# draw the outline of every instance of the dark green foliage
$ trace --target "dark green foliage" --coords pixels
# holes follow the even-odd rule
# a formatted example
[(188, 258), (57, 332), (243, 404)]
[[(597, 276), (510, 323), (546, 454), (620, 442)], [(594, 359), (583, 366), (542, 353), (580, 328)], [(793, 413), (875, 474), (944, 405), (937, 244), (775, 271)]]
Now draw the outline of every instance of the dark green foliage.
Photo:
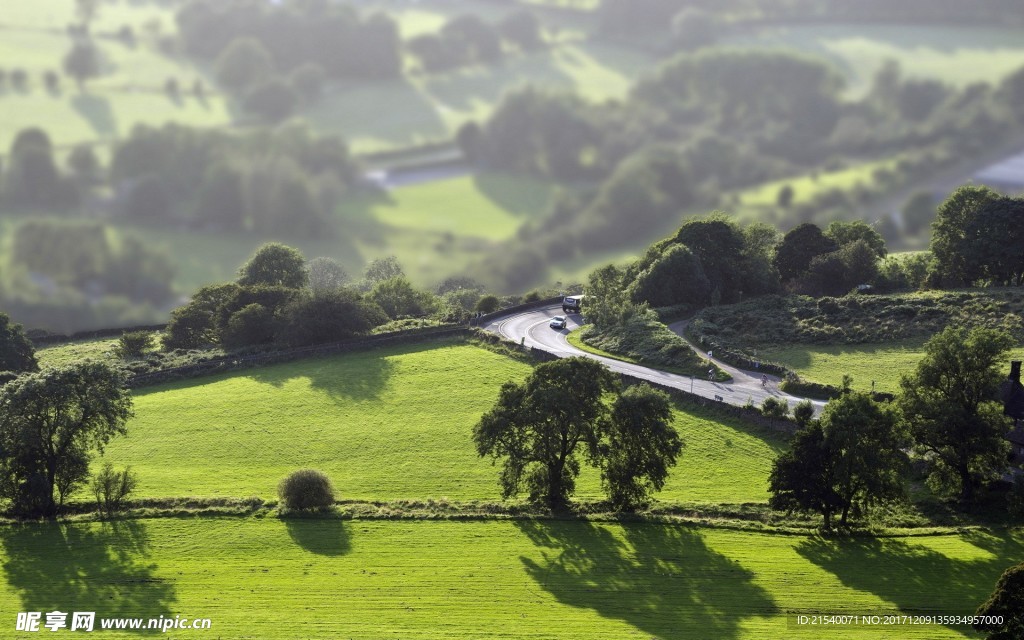
[(203, 179), (200, 189), (196, 209), (196, 217), (203, 226), (219, 230), (238, 231), (245, 228), (248, 211), (245, 197), (244, 176), (241, 170), (229, 163), (220, 163), (210, 167)]
[(429, 293), (416, 290), (404, 276), (396, 276), (391, 278), (376, 282), (368, 295), (368, 299), (380, 307), (390, 318), (395, 319), (402, 317), (425, 315), (431, 311), (434, 305), (434, 299)]
[(683, 447), (683, 443), (675, 429), (671, 426), (672, 418), (671, 404), (667, 395), (644, 384), (627, 388), (614, 402), (605, 441), (601, 444), (602, 480), (613, 506), (617, 509), (631, 510), (647, 502), (652, 492), (661, 490)]
[(270, 54), (260, 41), (254, 38), (247, 37), (237, 39), (221, 52), (215, 64), (215, 71), (218, 81), (230, 91), (240, 94), (268, 80), (274, 72), (274, 64)]
[(238, 283), (243, 286), (258, 285), (279, 286), (297, 289), (304, 287), (308, 284), (308, 274), (305, 267), (305, 259), (298, 250), (279, 243), (267, 243), (260, 247), (248, 262), (240, 268)]
[(372, 260), (366, 267), (364, 271), (364, 280), (370, 286), (382, 281), (405, 276), (404, 271), (395, 256), (386, 256), (388, 257), (379, 258)]
[(491, 313), (497, 310), (499, 305), (499, 299), (493, 295), (485, 295), (478, 300), (476, 306), (476, 311), (486, 314)]
[[(988, 252), (1002, 245), (1004, 240), (994, 235), (993, 229), (986, 230), (984, 223), (989, 206), (999, 201), (1001, 196), (987, 187), (981, 186), (961, 186), (939, 206), (933, 226), (931, 249), (935, 258), (936, 268), (945, 286), (961, 286), (983, 277), (983, 268)], [(972, 231), (980, 231), (981, 237), (971, 236)]]
[(328, 477), (321, 471), (310, 469), (300, 469), (290, 474), (279, 483), (278, 494), (282, 507), (291, 510), (299, 510), (326, 509), (332, 507), (335, 499), (333, 487)]
[(455, 17), (442, 27), (440, 34), (447, 48), (454, 53), (455, 58), (464, 62), (462, 64), (483, 64), (492, 63), (502, 58), (503, 54), (499, 35), (496, 30), (474, 14), (466, 14)]
[(672, 244), (645, 270), (638, 274), (636, 278), (630, 286), (630, 296), (635, 303), (645, 302), (654, 307), (662, 307), (680, 304), (691, 304), (695, 306), (703, 306), (709, 299), (712, 287), (704, 272), (700, 259), (684, 244)]
[(78, 40), (73, 44), (72, 48), (66, 55), (63, 62), (64, 72), (75, 78), (80, 85), (90, 78), (97, 76), (100, 72), (100, 57), (96, 46), (90, 41)]
[(1001, 370), (1006, 354), (1016, 341), (1006, 332), (980, 328), (969, 330), (962, 326), (950, 326), (925, 344), (926, 355), (918, 365), (914, 375), (902, 377), (899, 401), (917, 447), (928, 458), (930, 470), (929, 483), (932, 488), (947, 494), (958, 494), (962, 501), (969, 502), (976, 497), (976, 489), (1003, 471), (1009, 446), (1004, 437), (1010, 427), (997, 398), (997, 388), (1003, 377)]
[(794, 434), (789, 450), (777, 458), (769, 477), (770, 504), (772, 508), (789, 511), (816, 511), (823, 515), (825, 529), (831, 529), (831, 515), (841, 508), (841, 498), (835, 490), (833, 482), (835, 461), (830, 454), (821, 424), (815, 421)]
[(975, 631), (986, 633), (986, 640), (1013, 640), (1024, 637), (1024, 562), (1010, 567), (1003, 572), (988, 600), (980, 605), (974, 615), (981, 617), (1001, 617), (1001, 623), (978, 622), (973, 625)]
[(87, 187), (100, 183), (102, 179), (102, 167), (98, 158), (90, 145), (86, 144), (81, 144), (74, 147), (68, 159), (68, 166), (74, 174), (79, 184)]
[(718, 38), (719, 24), (712, 14), (695, 7), (686, 7), (672, 18), (671, 27), (673, 43), (679, 48), (691, 50), (713, 44)]
[(377, 306), (361, 297), (359, 293), (350, 289), (338, 288), (308, 295), (298, 296), (282, 309), (278, 341), (289, 346), (301, 346), (334, 342), (367, 332), (374, 327), (385, 323), (388, 319), (385, 313)]
[(35, 356), (34, 346), (25, 334), (22, 326), (12, 322), (7, 314), (0, 312), (0, 371), (11, 372), (31, 372), (39, 369)]
[(601, 399), (616, 388), (616, 380), (609, 370), (595, 360), (575, 357), (548, 362), (537, 366), (523, 384), (505, 383), (493, 408), (485, 414), (474, 428), (473, 436), (479, 455), (505, 459), (500, 478), (503, 498), (513, 496), (525, 489), (533, 501), (543, 501), (554, 509), (564, 507), (573, 491), (580, 468), (578, 448), (584, 446), (589, 459), (596, 460), (598, 453), (598, 439), (609, 410)]
[(783, 208), (789, 208), (792, 204), (794, 196), (794, 191), (791, 185), (787, 184), (781, 187), (777, 195), (777, 199), (776, 200), (778, 205)]
[(781, 278), (784, 282), (792, 280), (803, 274), (809, 269), (811, 262), (815, 257), (826, 254), (835, 250), (835, 243), (823, 233), (818, 226), (810, 223), (804, 223), (786, 233), (776, 252), (773, 263), (778, 270)]
[(769, 419), (773, 424), (775, 420), (784, 419), (788, 413), (788, 405), (785, 400), (772, 396), (768, 396), (763, 401), (761, 407), (761, 412), (763, 416)]
[(124, 332), (119, 340), (117, 348), (118, 355), (124, 359), (143, 357), (148, 350), (152, 348), (154, 335), (151, 332), (145, 331)]
[(219, 327), (220, 309), (237, 295), (239, 285), (232, 283), (203, 287), (196, 292), (189, 303), (172, 311), (170, 320), (163, 338), (163, 348), (168, 351), (176, 349), (196, 349), (219, 343)]
[(231, 314), (221, 331), (221, 344), (227, 349), (235, 349), (249, 346), (269, 344), (273, 342), (277, 328), (275, 318), (274, 311), (256, 303), (252, 303), (245, 306)]
[[(708, 367), (703, 360), (699, 359), (687, 343), (658, 320), (654, 314), (648, 310), (638, 312), (620, 323), (603, 329), (596, 328), (586, 329), (582, 337), (585, 343), (599, 349), (624, 356), (650, 366), (669, 368), (678, 373), (706, 378)], [(726, 375), (716, 369), (716, 379), (729, 379)], [(585, 310), (588, 320), (592, 319), (589, 304)]]
[(810, 423), (814, 415), (814, 406), (810, 400), (802, 400), (793, 408), (793, 418), (799, 428), (803, 429)]
[(126, 434), (125, 423), (132, 414), (130, 395), (124, 390), (121, 374), (105, 364), (87, 361), (74, 365), (21, 376), (0, 389), (0, 495), (10, 501), (12, 511), (27, 515), (54, 515), (65, 498), (87, 479), (89, 461), (94, 450), (101, 451), (113, 436)]
[(101, 515), (109, 517), (124, 508), (124, 503), (134, 491), (138, 484), (137, 475), (131, 471), (131, 467), (127, 466), (120, 472), (115, 471), (112, 462), (106, 461), (102, 469), (94, 477), (91, 484), (91, 488), (97, 503), (97, 508)]
[(281, 79), (274, 78), (265, 82), (259, 83), (248, 90), (243, 101), (243, 107), (247, 112), (255, 114), (270, 122), (277, 122), (291, 115), (297, 105), (297, 96), (291, 87)]
[(858, 220), (853, 222), (833, 221), (823, 234), (833, 241), (838, 249), (863, 241), (871, 251), (879, 258), (885, 258), (887, 254), (885, 241), (877, 231), (863, 221)]

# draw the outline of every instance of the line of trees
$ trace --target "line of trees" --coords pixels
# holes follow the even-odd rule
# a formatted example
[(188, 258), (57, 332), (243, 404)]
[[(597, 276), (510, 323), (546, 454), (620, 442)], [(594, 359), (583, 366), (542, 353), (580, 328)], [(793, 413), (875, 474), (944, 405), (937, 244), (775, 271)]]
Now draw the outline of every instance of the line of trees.
[(901, 378), (901, 392), (893, 403), (881, 402), (866, 394), (847, 389), (827, 404), (819, 420), (808, 420), (792, 439), (791, 449), (776, 459), (769, 479), (772, 507), (783, 510), (817, 512), (823, 516), (825, 529), (831, 528), (833, 516), (839, 514), (841, 527), (848, 524), (849, 517), (863, 514), (869, 507), (905, 498), (907, 474), (912, 457), (927, 465), (929, 487), (941, 496), (957, 496), (964, 505), (977, 501), (979, 488), (999, 477), (1006, 467), (1010, 444), (1004, 439), (1011, 426), (998, 399), (998, 387), (1004, 376), (1000, 369), (1015, 340), (1003, 332), (981, 328), (968, 331), (961, 327), (950, 327), (927, 341), (924, 357), (913, 374)]
[(410, 39), (405, 46), (418, 58), (423, 69), (429, 72), (438, 72), (475, 64), (486, 65), (499, 62), (505, 57), (505, 45), (513, 46), (522, 51), (532, 51), (544, 45), (540, 22), (533, 13), (525, 9), (519, 9), (508, 14), (495, 24), (491, 25), (475, 14), (465, 14), (453, 17), (435, 34), (423, 34)]

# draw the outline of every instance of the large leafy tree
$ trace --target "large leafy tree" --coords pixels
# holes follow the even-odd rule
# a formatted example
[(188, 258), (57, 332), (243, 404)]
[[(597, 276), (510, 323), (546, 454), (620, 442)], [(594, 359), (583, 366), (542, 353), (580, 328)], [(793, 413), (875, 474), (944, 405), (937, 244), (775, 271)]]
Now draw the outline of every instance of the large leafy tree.
[(974, 630), (988, 633), (987, 640), (1014, 640), (1024, 637), (1024, 562), (1009, 568), (1001, 575), (990, 598), (976, 610), (976, 616), (1002, 619), (999, 625), (985, 620), (974, 623)]
[(278, 243), (267, 243), (260, 247), (250, 260), (240, 268), (238, 283), (243, 286), (258, 285), (280, 286), (297, 289), (305, 287), (308, 283), (308, 273), (306, 269), (304, 257), (297, 249)]
[(967, 284), (983, 276), (982, 269), (988, 251), (999, 244), (999, 238), (988, 233), (979, 238), (970, 234), (972, 230), (985, 231), (979, 223), (987, 206), (999, 200), (999, 194), (985, 186), (967, 185), (957, 189), (940, 205), (934, 222), (931, 247), (937, 269), (944, 283), (951, 285)]
[(810, 223), (800, 225), (787, 233), (777, 248), (773, 263), (778, 270), (782, 280), (787, 281), (798, 277), (807, 272), (814, 258), (831, 252), (836, 249), (835, 242), (824, 234), (818, 226)]
[(928, 341), (925, 346), (926, 353), (913, 375), (902, 377), (899, 402), (917, 448), (928, 460), (931, 466), (930, 484), (937, 489), (948, 492), (958, 492), (962, 501), (971, 501), (980, 483), (997, 475), (1005, 463), (1008, 445), (1004, 438), (1009, 426), (997, 397), (998, 386), (1003, 377), (998, 367), (1014, 343), (1012, 336), (997, 330), (979, 328), (971, 330), (951, 326)]
[(652, 492), (661, 490), (683, 447), (683, 442), (672, 425), (671, 405), (667, 395), (643, 383), (626, 389), (614, 402), (606, 435), (600, 448), (603, 463), (602, 478), (607, 492), (614, 506), (621, 509), (631, 509), (647, 501)]
[(609, 370), (594, 360), (578, 357), (557, 360), (539, 365), (523, 384), (505, 383), (493, 408), (484, 415), (474, 429), (473, 436), (479, 455), (505, 459), (500, 479), (503, 497), (515, 495), (525, 489), (532, 500), (543, 501), (553, 508), (564, 507), (573, 491), (580, 468), (580, 447), (592, 462), (597, 460), (600, 433), (607, 428), (608, 410), (603, 401), (604, 396), (615, 389), (617, 381)]
[(770, 476), (771, 505), (781, 509), (818, 512), (823, 515), (825, 528), (831, 528), (832, 516), (840, 513), (840, 524), (845, 526), (851, 513), (859, 512), (865, 506), (898, 498), (903, 494), (902, 472), (906, 468), (907, 458), (903, 450), (908, 440), (891, 408), (875, 401), (864, 393), (848, 392), (829, 402), (818, 421), (809, 424), (795, 434), (790, 451), (778, 458)]
[(72, 366), (50, 369), (20, 377), (0, 389), (0, 495), (9, 500), (15, 512), (34, 515), (54, 515), (66, 497), (84, 482), (88, 475), (88, 465), (93, 452), (102, 449), (114, 436), (126, 434), (125, 422), (132, 414), (132, 399), (124, 388), (122, 374), (105, 363), (87, 361)]

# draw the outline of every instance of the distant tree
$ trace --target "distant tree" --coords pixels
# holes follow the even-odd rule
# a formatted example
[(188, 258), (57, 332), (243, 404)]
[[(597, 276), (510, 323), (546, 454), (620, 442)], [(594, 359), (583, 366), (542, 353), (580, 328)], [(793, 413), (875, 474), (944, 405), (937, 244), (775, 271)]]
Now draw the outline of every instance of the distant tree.
[(864, 221), (857, 220), (852, 222), (832, 221), (824, 234), (834, 242), (837, 248), (841, 249), (858, 241), (862, 241), (880, 258), (885, 258), (887, 254), (885, 241), (879, 233)]
[(180, 84), (176, 77), (168, 77), (165, 81), (164, 86), (164, 90), (167, 95), (173, 99), (180, 97)]
[(975, 613), (979, 618), (1000, 619), (998, 623), (982, 620), (973, 624), (974, 631), (987, 633), (986, 640), (1013, 640), (1024, 637), (1024, 562), (1007, 568), (1000, 577), (987, 601), (980, 605)]
[(55, 71), (49, 70), (44, 73), (44, 83), (48, 91), (55, 94), (60, 88), (60, 79), (58, 75)]
[(14, 203), (21, 205), (36, 206), (48, 206), (56, 204), (60, 198), (60, 177), (53, 155), (53, 146), (47, 133), (40, 129), (34, 127), (20, 130), (11, 146), (10, 157), (10, 165), (5, 177), (4, 195)]
[(799, 428), (803, 429), (810, 423), (814, 416), (814, 408), (813, 403), (809, 400), (805, 399), (798, 403), (793, 410), (793, 418)]
[(456, 143), (466, 160), (471, 163), (476, 163), (484, 157), (482, 145), (484, 145), (486, 141), (483, 131), (479, 125), (474, 121), (470, 120), (465, 123), (457, 130), (455, 139)]
[(381, 281), (404, 276), (404, 271), (395, 256), (386, 256), (388, 257), (378, 258), (371, 261), (364, 270), (364, 280), (371, 286), (376, 283)]
[(152, 333), (148, 331), (133, 331), (123, 333), (118, 342), (116, 349), (119, 356), (124, 359), (143, 357), (148, 349), (152, 347), (154, 337)]
[(333, 486), (328, 477), (322, 472), (311, 469), (301, 469), (290, 474), (279, 483), (278, 494), (282, 506), (291, 510), (301, 510), (324, 509), (331, 507), (334, 503), (335, 499)]
[(420, 316), (429, 313), (433, 302), (429, 293), (416, 290), (405, 276), (396, 276), (391, 278), (376, 282), (368, 295), (368, 299), (378, 305), (392, 319), (408, 316)]
[(87, 25), (93, 20), (101, 4), (101, 0), (76, 0), (76, 12), (82, 24)]
[(406, 47), (419, 60), (423, 70), (429, 72), (441, 72), (459, 66), (462, 62), (444, 39), (438, 35), (429, 33), (416, 36), (408, 40)]
[(776, 200), (778, 205), (779, 206), (784, 209), (788, 209), (792, 205), (795, 193), (793, 188), (790, 184), (785, 184), (779, 189)]
[(98, 511), (103, 515), (109, 517), (124, 508), (124, 503), (134, 491), (138, 484), (138, 479), (136, 474), (132, 472), (130, 466), (126, 467), (120, 472), (114, 470), (113, 464), (107, 460), (102, 468), (94, 477), (91, 484), (91, 488), (96, 499)]
[(94, 450), (100, 450), (115, 436), (126, 434), (125, 423), (132, 414), (132, 398), (124, 388), (122, 374), (105, 363), (86, 361), (81, 363), (21, 376), (0, 389), (0, 494), (10, 501), (14, 510), (21, 514), (50, 516), (55, 515), (65, 499), (88, 478), (88, 464)]
[(248, 112), (258, 115), (270, 122), (277, 122), (291, 115), (296, 107), (297, 97), (295, 93), (287, 83), (280, 79), (275, 78), (266, 82), (253, 86), (246, 94), (243, 101), (243, 108)]
[(773, 263), (778, 270), (781, 278), (784, 282), (799, 277), (807, 271), (813, 259), (818, 256), (832, 252), (837, 248), (834, 241), (826, 236), (816, 224), (804, 223), (785, 234), (784, 238), (778, 247)]
[(365, 332), (388, 321), (384, 311), (352, 289), (339, 288), (331, 290), (324, 290), (317, 293), (297, 296), (282, 309), (277, 341), (291, 346), (298, 346), (336, 342)]
[(68, 165), (75, 176), (76, 180), (83, 186), (93, 186), (99, 184), (102, 180), (102, 167), (98, 157), (95, 153), (91, 145), (85, 144), (79, 144), (74, 147), (68, 159)]
[(1004, 437), (1010, 426), (997, 399), (998, 386), (1004, 376), (998, 369), (1015, 340), (1002, 331), (980, 328), (969, 330), (961, 326), (950, 326), (930, 339), (925, 346), (926, 355), (919, 363), (913, 375), (902, 377), (899, 401), (917, 448), (926, 455), (930, 466), (929, 486), (942, 492), (957, 493), (962, 501), (971, 503), (981, 482), (997, 477), (1004, 467), (1009, 446)]
[(231, 314), (221, 331), (220, 336), (221, 345), (228, 349), (235, 349), (249, 346), (269, 344), (274, 342), (277, 331), (274, 312), (258, 303), (253, 303), (243, 307)]
[(589, 322), (599, 329), (604, 329), (621, 325), (636, 313), (637, 309), (631, 302), (625, 289), (623, 271), (614, 265), (610, 264), (592, 271), (588, 277), (587, 297), (585, 301), (585, 313)]
[(435, 292), (439, 296), (451, 292), (462, 290), (470, 290), (480, 293), (484, 292), (485, 287), (473, 278), (465, 276), (450, 276), (437, 285)]
[(919, 191), (912, 195), (907, 201), (902, 210), (901, 215), (905, 232), (910, 235), (916, 235), (927, 229), (936, 216), (936, 203), (932, 194), (926, 191)]
[(264, 284), (262, 285), (280, 286), (298, 289), (308, 285), (308, 274), (306, 270), (304, 257), (298, 250), (279, 243), (267, 243), (260, 247), (247, 263), (240, 268), (238, 283), (243, 286)]
[(514, 44), (523, 50), (533, 50), (543, 46), (543, 39), (540, 20), (530, 11), (526, 9), (519, 9), (508, 14), (498, 22), (497, 29), (502, 38)]
[(710, 297), (712, 286), (704, 271), (699, 258), (686, 246), (681, 244), (671, 244), (651, 266), (637, 275), (629, 290), (634, 303), (646, 302), (653, 307), (661, 307), (682, 304), (691, 304), (696, 307), (705, 305)]
[(63, 63), (64, 71), (78, 82), (81, 88), (87, 80), (100, 74), (100, 57), (96, 46), (90, 42), (84, 41), (77, 41), (65, 57)]
[(0, 371), (19, 372), (33, 372), (39, 369), (33, 345), (24, 332), (22, 325), (11, 322), (10, 318), (7, 314), (0, 312)]
[(761, 408), (761, 412), (764, 417), (768, 418), (771, 423), (785, 418), (788, 413), (788, 403), (784, 400), (773, 396), (769, 396), (764, 399)]
[(349, 279), (347, 272), (338, 262), (331, 258), (325, 257), (318, 257), (308, 262), (309, 287), (314, 294), (318, 294), (336, 291), (342, 287)]
[(904, 81), (898, 93), (897, 103), (900, 113), (904, 118), (913, 122), (920, 122), (928, 118), (934, 111), (950, 94), (950, 88), (937, 80), (925, 79), (923, 80), (908, 80)]
[(770, 504), (772, 508), (790, 511), (813, 511), (823, 514), (825, 530), (831, 529), (833, 515), (842, 508), (842, 500), (834, 486), (835, 460), (829, 449), (821, 424), (816, 421), (795, 433), (790, 443), (790, 449), (776, 459), (769, 477)]
[(326, 73), (320, 65), (311, 62), (307, 62), (293, 69), (289, 74), (288, 81), (295, 93), (308, 103), (315, 102), (322, 92), (326, 77)]
[(683, 447), (683, 442), (671, 424), (673, 419), (670, 401), (666, 393), (653, 389), (645, 383), (627, 388), (613, 403), (605, 440), (599, 448), (602, 461), (602, 480), (609, 498), (616, 509), (631, 510), (647, 502), (652, 492), (661, 490)]
[(14, 88), (19, 90), (23, 90), (27, 88), (28, 80), (28, 76), (24, 69), (18, 68), (13, 68), (10, 75), (11, 79), (11, 83)]
[(237, 294), (240, 287), (234, 283), (205, 286), (196, 291), (189, 303), (172, 311), (170, 320), (162, 338), (163, 348), (168, 351), (176, 349), (197, 349), (219, 342), (218, 325), (218, 311), (229, 303)]
[(608, 411), (601, 398), (615, 389), (616, 379), (602, 364), (590, 359), (575, 357), (539, 364), (522, 385), (507, 381), (502, 387), (497, 401), (474, 428), (473, 436), (479, 455), (504, 459), (500, 480), (503, 497), (510, 497), (525, 489), (532, 500), (544, 502), (554, 509), (564, 507), (573, 491), (580, 468), (578, 449), (583, 445), (592, 459), (596, 457), (599, 433)]
[(222, 51), (215, 64), (215, 73), (219, 82), (230, 91), (240, 94), (270, 78), (273, 72), (274, 65), (271, 55), (259, 40), (249, 37), (242, 37), (234, 40)]
[(485, 295), (479, 299), (476, 306), (476, 310), (485, 314), (492, 313), (498, 309), (499, 303), (499, 299), (493, 295)]
[(492, 63), (503, 58), (503, 53), (500, 38), (496, 30), (474, 14), (463, 14), (452, 19), (442, 27), (440, 34), (449, 49), (455, 52), (459, 59), (466, 63)]
[(713, 15), (696, 7), (686, 7), (673, 18), (671, 23), (673, 42), (679, 47), (687, 49), (695, 49), (712, 44), (718, 39), (719, 24)]
[[(998, 200), (1000, 195), (987, 187), (970, 185), (958, 188), (938, 207), (933, 226), (931, 248), (937, 271), (947, 286), (963, 286), (981, 278), (983, 274), (983, 264), (990, 251), (1001, 244), (1001, 239), (986, 231), (979, 221), (983, 220), (985, 208)], [(971, 231), (977, 227), (982, 237), (971, 236)]]

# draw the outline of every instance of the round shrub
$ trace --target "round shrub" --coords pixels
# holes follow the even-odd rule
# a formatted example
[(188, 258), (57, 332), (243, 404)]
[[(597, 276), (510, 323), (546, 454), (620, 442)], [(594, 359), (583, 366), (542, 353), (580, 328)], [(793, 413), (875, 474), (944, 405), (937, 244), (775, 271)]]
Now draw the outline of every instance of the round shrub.
[(283, 507), (294, 510), (304, 510), (330, 507), (334, 502), (333, 487), (328, 477), (320, 471), (311, 469), (301, 469), (292, 473), (282, 480), (278, 487), (278, 494)]

